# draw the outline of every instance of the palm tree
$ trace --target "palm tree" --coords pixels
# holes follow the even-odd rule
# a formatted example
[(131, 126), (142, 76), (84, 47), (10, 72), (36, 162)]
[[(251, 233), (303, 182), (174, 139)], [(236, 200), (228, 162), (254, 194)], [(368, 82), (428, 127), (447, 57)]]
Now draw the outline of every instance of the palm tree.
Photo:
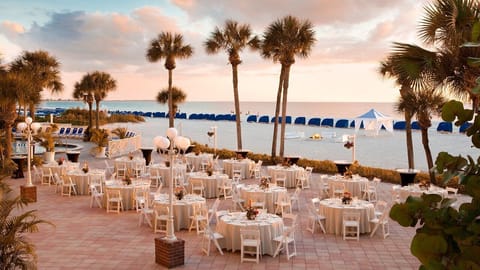
[(439, 66), (437, 72), (439, 76), (439, 80), (446, 83), (449, 91), (457, 97), (464, 100), (470, 99), (472, 103), (472, 108), (477, 112), (479, 107), (479, 94), (472, 91), (476, 84), (476, 78), (480, 76), (480, 66), (469, 66), (469, 57), (480, 57), (480, 49), (476, 47), (461, 46), (471, 40), (472, 32), (479, 32), (473, 30), (474, 24), (480, 20), (480, 9), (476, 0), (437, 0), (425, 8), (425, 15), (420, 22), (419, 31), (419, 36), (427, 45), (436, 47), (440, 53)]
[(0, 74), (0, 123), (3, 123), (3, 127), (5, 131), (5, 156), (9, 159), (12, 152), (12, 128), (14, 124), (17, 117), (16, 105), (21, 95), (22, 91), (31, 87), (31, 80), (25, 76), (24, 76), (23, 72), (20, 73), (8, 71), (2, 71)]
[(169, 107), (169, 127), (174, 127), (174, 120), (175, 112), (173, 108), (172, 87), (172, 82), (173, 70), (176, 66), (176, 58), (181, 59), (190, 57), (193, 53), (193, 48), (189, 45), (184, 45), (183, 40), (183, 36), (180, 34), (173, 34), (169, 32), (163, 32), (158, 35), (159, 36), (151, 41), (146, 55), (148, 61), (152, 62), (156, 62), (164, 58), (165, 58), (164, 66), (168, 71)]
[(36, 269), (36, 258), (35, 246), (24, 237), (25, 233), (38, 232), (38, 225), (42, 223), (53, 224), (47, 221), (40, 219), (36, 216), (36, 210), (30, 210), (23, 213), (18, 213), (18, 208), (22, 208), (28, 204), (26, 200), (18, 196), (12, 199), (9, 194), (11, 190), (9, 186), (3, 182), (6, 168), (2, 166), (1, 170), (0, 189), (1, 196), (0, 203), (0, 269)]
[(410, 115), (414, 116), (416, 115), (421, 131), (422, 137), (422, 142), (425, 152), (431, 184), (436, 184), (435, 174), (433, 170), (433, 158), (429, 144), (428, 129), (432, 124), (431, 117), (433, 113), (439, 115), (442, 107), (446, 100), (437, 90), (433, 90), (426, 88), (423, 89), (410, 91), (400, 97), (398, 103), (396, 104), (398, 112), (403, 112), (408, 111)]
[(238, 65), (242, 63), (239, 55), (245, 47), (249, 47), (250, 49), (255, 50), (259, 48), (260, 42), (257, 36), (252, 35), (251, 27), (247, 24), (239, 25), (238, 22), (231, 20), (226, 20), (223, 30), (216, 27), (204, 44), (207, 54), (215, 54), (222, 50), (227, 51), (229, 58), (229, 62), (232, 67), (234, 102), (236, 118), (237, 140), (237, 148), (242, 150), (242, 143), (240, 111), (240, 106), (238, 88)]
[(110, 74), (104, 72), (96, 71), (90, 74), (93, 78), (93, 94), (96, 105), (96, 119), (95, 117), (96, 125), (96, 129), (99, 129), (99, 118), (100, 102), (105, 99), (109, 92), (115, 90), (117, 86), (116, 80), (112, 78)]
[(283, 157), (284, 153), (284, 147), (286, 116), (290, 69), (295, 62), (295, 56), (307, 58), (308, 57), (315, 42), (315, 32), (312, 24), (309, 20), (302, 21), (292, 16), (287, 16), (270, 24), (263, 35), (262, 50), (262, 55), (264, 58), (271, 59), (275, 62), (280, 62), (282, 67), (280, 75), (279, 87), (277, 95), (277, 99), (275, 116), (274, 133), (272, 143), (272, 158), (276, 157), (276, 147), (279, 111), (280, 105), (280, 100), (282, 97), (282, 118), (280, 140), (280, 156)]
[[(176, 112), (178, 107), (178, 103), (182, 103), (186, 100), (187, 96), (186, 93), (179, 88), (175, 86), (172, 86), (172, 101), (173, 111)], [(168, 102), (169, 104), (169, 100), (170, 92), (168, 89), (163, 89), (163, 90), (159, 92), (156, 98), (157, 102), (164, 104)]]
[(93, 87), (95, 84), (92, 74), (88, 73), (84, 76), (80, 82), (76, 82), (74, 86), (73, 98), (80, 100), (82, 100), (88, 104), (89, 110), (89, 120), (87, 129), (85, 133), (86, 138), (87, 142), (90, 139), (92, 127), (92, 108), (94, 100), (94, 89)]
[(35, 105), (39, 104), (41, 100), (41, 92), (45, 89), (49, 89), (52, 93), (63, 91), (63, 83), (61, 82), (60, 71), (60, 64), (55, 57), (51, 56), (48, 52), (40, 50), (33, 52), (25, 52), (10, 64), (10, 70), (13, 72), (22, 72), (25, 74), (29, 74), (28, 78), (31, 80), (31, 87), (26, 90), (28, 90), (28, 94), (24, 96), (24, 101), (29, 107), (31, 117), (34, 119), (35, 113)]

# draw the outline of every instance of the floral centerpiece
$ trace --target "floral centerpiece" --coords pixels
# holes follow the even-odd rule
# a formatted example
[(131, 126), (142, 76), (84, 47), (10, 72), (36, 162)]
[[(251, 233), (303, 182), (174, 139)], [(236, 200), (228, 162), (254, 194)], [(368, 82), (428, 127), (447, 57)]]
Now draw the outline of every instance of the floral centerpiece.
[(128, 185), (132, 184), (131, 174), (131, 170), (130, 169), (127, 169), (126, 173), (125, 171), (125, 175), (123, 181), (126, 185)]
[(350, 179), (354, 176), (353, 175), (352, 171), (348, 168), (347, 167), (344, 173), (344, 178), (349, 179)]
[(344, 145), (345, 148), (349, 149), (353, 147), (354, 147), (354, 143), (350, 141), (347, 141)]
[(262, 177), (260, 181), (259, 187), (262, 189), (266, 189), (269, 188), (269, 182), (268, 178), (264, 177)]
[(57, 162), (59, 166), (63, 165), (65, 159), (62, 157), (60, 157)]
[(424, 180), (420, 182), (419, 185), (420, 189), (424, 190), (428, 190), (430, 187), (430, 182)]
[(247, 219), (252, 220), (254, 220), (258, 214), (259, 213), (257, 209), (250, 207), (246, 209), (246, 215)]
[(342, 198), (342, 203), (345, 204), (350, 204), (352, 200), (351, 193), (347, 191), (345, 191)]
[(82, 168), (82, 170), (84, 173), (88, 173), (89, 169), (88, 163), (86, 162), (85, 162)]
[(179, 186), (178, 185), (175, 189), (175, 195), (178, 200), (182, 200), (183, 196), (184, 198), (184, 193), (185, 191), (183, 187)]
[(207, 165), (205, 170), (208, 176), (212, 176), (213, 172), (213, 164), (209, 162)]
[(134, 156), (132, 152), (130, 152), (128, 156), (129, 159), (132, 160), (133, 160)]

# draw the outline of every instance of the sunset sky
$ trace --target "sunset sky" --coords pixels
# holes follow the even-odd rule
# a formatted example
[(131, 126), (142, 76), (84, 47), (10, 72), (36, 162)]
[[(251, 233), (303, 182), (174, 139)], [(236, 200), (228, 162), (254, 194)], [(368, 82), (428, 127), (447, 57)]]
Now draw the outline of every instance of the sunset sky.
[[(222, 0), (103, 0), (99, 1), (47, 0), (1, 0), (0, 5), (0, 53), (4, 63), (10, 62), (23, 51), (46, 50), (60, 61), (65, 92), (44, 98), (72, 98), (73, 85), (86, 73), (97, 70), (108, 72), (117, 80), (118, 90), (109, 94), (107, 99), (136, 100), (153, 100), (161, 89), (167, 87), (168, 72), (163, 68), (163, 62), (149, 63), (145, 56), (148, 43), (163, 30), (182, 34), (186, 43), (194, 47), (194, 54), (191, 58), (177, 61), (177, 67), (173, 73), (173, 83), (187, 92), (187, 101), (233, 101), (231, 70), (226, 53), (222, 52), (216, 55), (206, 55), (203, 43), (216, 26), (223, 26), (225, 19), (231, 19), (250, 24), (255, 34), (261, 36), (270, 23), (287, 15), (310, 20), (315, 26), (317, 41), (309, 58), (297, 60), (291, 69), (289, 95), (289, 101), (345, 101), (388, 102), (395, 101), (398, 96), (398, 87), (390, 80), (383, 79), (378, 73), (379, 62), (387, 55), (394, 41), (422, 44), (416, 39), (418, 22), (423, 17), (423, 8), (430, 1), (422, 0), (299, 0), (286, 1), (278, 0), (242, 1)], [(239, 88), (241, 101), (275, 101), (280, 65), (261, 58), (259, 53), (246, 50), (241, 55), (243, 62), (239, 67)]]

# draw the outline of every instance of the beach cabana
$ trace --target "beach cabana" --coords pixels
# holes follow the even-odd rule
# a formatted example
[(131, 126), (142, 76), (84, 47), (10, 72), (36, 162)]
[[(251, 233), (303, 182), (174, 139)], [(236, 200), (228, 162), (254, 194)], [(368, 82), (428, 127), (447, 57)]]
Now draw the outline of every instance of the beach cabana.
[(437, 131), (440, 132), (447, 132), (451, 133), (453, 130), (453, 126), (451, 122), (440, 122), (437, 127)]
[(261, 116), (258, 121), (260, 123), (269, 123), (269, 116), (265, 115), (263, 116)]
[(333, 127), (334, 125), (334, 119), (332, 118), (326, 118), (322, 120), (321, 125), (322, 126)]
[(383, 113), (379, 112), (374, 109), (372, 109), (367, 112), (355, 118), (355, 129), (357, 133), (362, 123), (364, 124), (364, 129), (367, 131), (372, 131), (376, 136), (383, 125), (388, 132), (393, 132), (393, 118), (385, 115)]
[(247, 118), (247, 122), (257, 122), (257, 115), (249, 115)]
[(466, 128), (467, 129), (473, 124), (469, 122), (466, 122), (460, 126), (459, 131), (460, 133), (464, 133), (466, 132)]
[(296, 124), (305, 125), (306, 121), (306, 118), (302, 116), (301, 117), (297, 117), (294, 122), (294, 124)]
[(349, 123), (348, 119), (339, 119), (335, 124), (335, 128), (347, 128), (349, 127)]
[(311, 118), (310, 120), (309, 118), (308, 125), (315, 126), (320, 126), (321, 120), (320, 118)]

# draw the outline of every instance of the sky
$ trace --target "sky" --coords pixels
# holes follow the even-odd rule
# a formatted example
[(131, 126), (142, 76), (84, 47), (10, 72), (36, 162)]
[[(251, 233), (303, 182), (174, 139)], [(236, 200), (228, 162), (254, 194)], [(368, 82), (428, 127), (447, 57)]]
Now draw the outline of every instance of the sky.
[[(423, 15), (427, 0), (249, 0), (95, 0), (1, 0), (0, 5), (0, 52), (2, 63), (7, 64), (25, 51), (46, 50), (61, 62), (61, 74), (65, 89), (61, 94), (52, 95), (46, 90), (43, 98), (72, 99), (73, 86), (87, 73), (98, 70), (109, 73), (117, 82), (117, 89), (108, 95), (107, 100), (155, 100), (157, 93), (168, 86), (168, 74), (163, 61), (151, 63), (145, 57), (149, 42), (165, 31), (182, 34), (185, 42), (193, 47), (194, 53), (191, 58), (178, 60), (176, 68), (173, 72), (173, 84), (187, 93), (187, 101), (233, 101), (232, 73), (226, 52), (208, 56), (203, 44), (215, 27), (222, 27), (226, 19), (232, 19), (242, 24), (249, 24), (255, 34), (261, 37), (268, 25), (287, 15), (293, 15), (302, 20), (309, 20), (314, 26), (316, 42), (308, 58), (298, 58), (291, 68), (288, 101), (336, 102), (395, 102), (398, 98), (398, 88), (391, 79), (386, 79), (378, 74), (379, 63), (389, 54), (393, 42), (404, 42), (422, 45), (417, 39), (417, 26)], [(242, 63), (239, 67), (239, 91), (240, 101), (275, 101), (281, 64), (268, 59), (263, 59), (257, 51), (244, 50), (241, 54)]]

